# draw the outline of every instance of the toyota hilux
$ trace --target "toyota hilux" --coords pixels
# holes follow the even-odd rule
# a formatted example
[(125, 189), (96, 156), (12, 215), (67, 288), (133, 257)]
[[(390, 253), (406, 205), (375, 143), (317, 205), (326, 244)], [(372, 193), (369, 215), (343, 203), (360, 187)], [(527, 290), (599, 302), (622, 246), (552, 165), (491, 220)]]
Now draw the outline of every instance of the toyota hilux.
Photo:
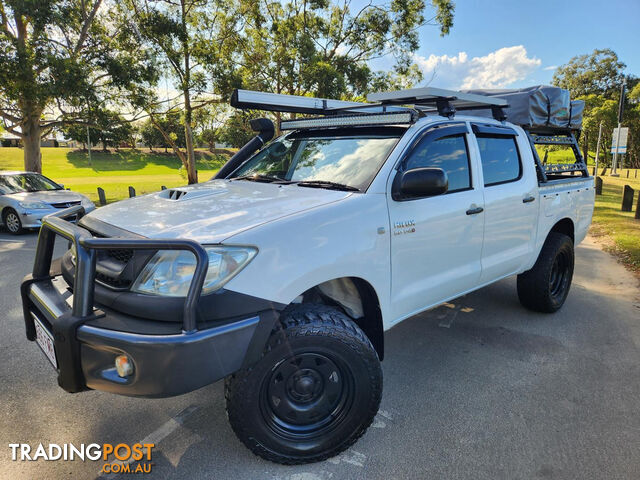
[[(335, 455), (352, 445), (369, 427), (381, 403), (384, 332), (405, 319), (511, 275), (517, 275), (517, 293), (524, 308), (551, 314), (562, 307), (571, 287), (575, 246), (585, 238), (594, 210), (594, 186), (577, 144), (582, 108), (559, 89), (545, 87), (521, 91), (469, 93), (427, 88), (373, 94), (364, 103), (237, 90), (231, 100), (232, 106), (285, 113), (276, 139), (274, 123), (266, 118), (251, 121), (257, 135), (228, 161), (213, 180), (116, 202), (86, 214), (81, 205), (45, 217), (40, 232), (33, 271), (21, 284), (27, 338), (38, 343), (56, 370), (59, 385), (69, 393), (92, 389), (139, 397), (164, 397), (182, 394), (223, 379), (229, 422), (240, 440), (256, 454), (273, 461), (289, 464), (317, 461)], [(539, 145), (559, 145), (573, 153), (574, 161), (552, 166), (539, 158)], [(63, 237), (71, 246), (61, 258), (52, 261), (55, 237)], [(76, 225), (64, 219), (80, 217)]]

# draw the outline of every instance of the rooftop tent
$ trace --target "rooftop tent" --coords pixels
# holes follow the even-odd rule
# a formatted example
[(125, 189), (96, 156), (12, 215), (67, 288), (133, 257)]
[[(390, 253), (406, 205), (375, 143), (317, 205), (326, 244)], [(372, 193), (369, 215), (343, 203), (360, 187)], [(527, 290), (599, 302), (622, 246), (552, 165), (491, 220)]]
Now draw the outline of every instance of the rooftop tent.
[[(507, 101), (509, 105), (505, 110), (508, 121), (526, 128), (569, 128), (575, 130), (581, 129), (584, 106), (584, 102), (579, 100), (571, 101), (569, 91), (558, 87), (540, 85), (519, 89), (482, 89), (468, 90), (464, 92), (492, 97), (498, 97)], [(474, 114), (491, 117), (491, 110), (477, 110)]]

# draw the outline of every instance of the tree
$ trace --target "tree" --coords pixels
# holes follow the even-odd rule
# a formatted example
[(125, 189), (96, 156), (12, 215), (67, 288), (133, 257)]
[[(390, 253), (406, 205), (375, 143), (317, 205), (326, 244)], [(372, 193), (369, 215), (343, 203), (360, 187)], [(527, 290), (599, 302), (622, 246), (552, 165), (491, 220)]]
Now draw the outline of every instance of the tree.
[[(237, 61), (236, 76), (230, 75), (221, 78), (241, 82), (248, 87), (280, 93), (338, 98), (361, 95), (367, 92), (375, 80), (378, 86), (386, 80), (393, 81), (395, 76), (410, 77), (414, 81), (420, 79), (419, 71), (413, 67), (412, 54), (419, 46), (418, 28), (428, 23), (438, 25), (443, 35), (448, 33), (453, 23), (454, 4), (449, 0), (434, 0), (435, 14), (431, 19), (425, 19), (426, 6), (424, 0), (393, 0), (387, 3), (368, 3), (352, 12), (350, 0), (326, 1), (306, 0), (285, 2), (264, 0), (259, 1), (243, 0), (246, 8), (246, 25), (243, 30), (240, 55)], [(385, 56), (395, 60), (392, 76), (379, 74), (371, 70), (369, 61)], [(221, 90), (229, 86), (221, 85)]]
[(566, 64), (556, 69), (552, 81), (554, 85), (570, 90), (574, 97), (593, 94), (602, 95), (606, 98), (612, 98), (619, 90), (626, 65), (618, 59), (617, 54), (609, 49), (595, 49), (591, 54), (587, 54), (575, 56)]
[(155, 145), (166, 150), (171, 147), (184, 148), (186, 144), (185, 131), (179, 114), (175, 113), (159, 116), (154, 116), (153, 120), (149, 119), (143, 125), (141, 131), (142, 142), (152, 150)]
[[(585, 154), (596, 149), (600, 121), (603, 126), (603, 133), (601, 151), (606, 162), (610, 156), (608, 152), (613, 130), (618, 125), (618, 106), (620, 98), (620, 90), (626, 65), (618, 57), (616, 53), (609, 49), (597, 49), (590, 54), (576, 56), (565, 65), (558, 68), (553, 77), (552, 83), (557, 86), (568, 89), (572, 97), (584, 100), (585, 104), (583, 119), (582, 143)], [(640, 166), (640, 106), (635, 99), (640, 95), (639, 79), (632, 75), (627, 75), (628, 93), (626, 97), (623, 124), (630, 128), (630, 138), (626, 164)]]
[[(183, 164), (189, 183), (197, 183), (197, 174), (195, 160), (193, 125), (195, 110), (219, 99), (206, 96), (207, 81), (200, 63), (203, 57), (211, 58), (218, 50), (219, 44), (225, 42), (229, 31), (233, 32), (237, 21), (228, 3), (221, 0), (158, 0), (154, 2), (143, 0), (128, 0), (124, 4), (124, 9), (131, 11), (130, 20), (135, 26), (139, 39), (144, 45), (154, 49), (162, 65), (166, 67), (164, 74), (170, 76), (179, 92), (180, 102), (175, 98), (161, 103), (150, 89), (142, 102), (138, 97), (138, 102), (143, 104), (151, 122), (178, 156)], [(181, 151), (169, 132), (164, 130), (158, 118), (163, 115), (174, 114), (181, 111), (183, 126), (186, 152)]]
[(252, 131), (249, 125), (249, 121), (260, 116), (265, 116), (256, 112), (248, 110), (237, 110), (231, 114), (221, 126), (217, 129), (217, 137), (221, 142), (237, 148), (241, 147), (257, 134)]
[(208, 144), (209, 150), (213, 152), (217, 140), (218, 142), (218, 130), (221, 124), (223, 124), (228, 114), (228, 109), (226, 105), (220, 104), (211, 104), (199, 109), (194, 112), (194, 130), (199, 142)]
[(137, 52), (132, 50), (127, 54), (118, 47), (128, 41), (124, 32), (109, 21), (109, 10), (101, 8), (104, 0), (0, 0), (0, 115), (6, 129), (23, 139), (25, 170), (41, 172), (40, 140), (53, 129), (74, 123), (86, 124), (86, 104), (98, 105), (105, 102), (108, 88), (120, 88), (144, 79), (146, 73), (137, 60)]
[(100, 110), (96, 112), (92, 112), (92, 117), (89, 121), (91, 127), (79, 124), (72, 124), (65, 127), (62, 130), (66, 138), (74, 140), (84, 145), (87, 141), (87, 128), (89, 133), (89, 138), (93, 146), (100, 142), (104, 151), (109, 147), (117, 147), (121, 144), (130, 141), (133, 131), (131, 123), (123, 119), (118, 113), (108, 110)]

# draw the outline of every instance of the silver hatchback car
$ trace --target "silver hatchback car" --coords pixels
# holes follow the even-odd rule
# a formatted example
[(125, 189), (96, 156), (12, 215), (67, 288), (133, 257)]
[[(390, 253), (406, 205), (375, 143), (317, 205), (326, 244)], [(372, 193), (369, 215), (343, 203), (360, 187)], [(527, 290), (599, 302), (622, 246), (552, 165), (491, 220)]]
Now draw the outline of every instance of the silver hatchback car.
[(86, 212), (94, 210), (95, 206), (86, 196), (64, 189), (63, 186), (38, 173), (30, 172), (0, 172), (0, 217), (7, 230), (12, 234), (20, 234), (24, 229), (41, 227), (41, 218), (60, 209), (76, 205), (83, 205)]

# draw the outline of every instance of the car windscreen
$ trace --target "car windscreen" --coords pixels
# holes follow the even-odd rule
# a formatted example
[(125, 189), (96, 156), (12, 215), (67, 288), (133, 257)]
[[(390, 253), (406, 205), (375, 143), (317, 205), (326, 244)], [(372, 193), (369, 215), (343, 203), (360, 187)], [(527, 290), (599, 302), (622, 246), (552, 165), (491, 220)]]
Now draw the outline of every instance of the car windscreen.
[(264, 176), (295, 183), (304, 182), (331, 182), (348, 186), (363, 191), (368, 187), (404, 131), (400, 129), (390, 128), (387, 133), (381, 132), (353, 133), (349, 134), (296, 132), (276, 139), (246, 162), (232, 174), (230, 178), (257, 176)]
[(42, 175), (29, 173), (30, 174), (0, 175), (0, 190), (4, 193), (11, 193), (30, 192), (43, 191), (58, 190), (62, 187)]

